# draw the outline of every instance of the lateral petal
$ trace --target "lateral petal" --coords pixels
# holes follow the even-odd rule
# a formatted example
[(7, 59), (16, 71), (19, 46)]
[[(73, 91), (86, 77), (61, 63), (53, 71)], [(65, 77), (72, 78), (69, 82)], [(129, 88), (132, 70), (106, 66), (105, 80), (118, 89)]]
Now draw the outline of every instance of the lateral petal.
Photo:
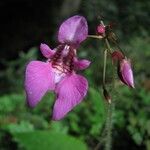
[(25, 84), (24, 82), (25, 87), (26, 95), (29, 106), (33, 107), (37, 105), (38, 103), (42, 98), (48, 90), (54, 90), (55, 86), (54, 79), (54, 74), (52, 70), (51, 64), (39, 61), (32, 61), (27, 65), (25, 75)]
[(42, 53), (44, 57), (49, 58), (50, 58), (54, 55), (56, 51), (51, 49), (47, 44), (41, 43), (40, 47), (41, 53)]
[(87, 92), (88, 87), (88, 83), (86, 79), (83, 76), (75, 74), (71, 74), (73, 75), (66, 76), (57, 86), (56, 89), (57, 99), (54, 105), (53, 112), (53, 120), (59, 120), (61, 119), (70, 111), (78, 104), (82, 101), (85, 96)]
[(88, 68), (91, 63), (91, 61), (84, 59), (80, 60), (76, 59), (74, 59), (74, 66), (76, 70), (83, 70), (87, 68)]

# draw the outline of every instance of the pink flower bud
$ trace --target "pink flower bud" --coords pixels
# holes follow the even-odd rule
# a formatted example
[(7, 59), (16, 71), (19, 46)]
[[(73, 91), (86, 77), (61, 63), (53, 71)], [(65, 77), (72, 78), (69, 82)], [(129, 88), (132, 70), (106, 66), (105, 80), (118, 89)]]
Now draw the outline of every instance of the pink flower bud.
[(105, 26), (101, 24), (97, 26), (97, 32), (100, 36), (101, 35), (105, 33)]
[(132, 88), (134, 88), (134, 83), (133, 72), (131, 66), (130, 60), (126, 59), (123, 59), (119, 62), (118, 67), (118, 74), (121, 81), (125, 84)]
[(115, 51), (111, 54), (111, 55), (113, 63), (120, 61), (125, 58), (125, 57), (121, 51), (117, 50)]

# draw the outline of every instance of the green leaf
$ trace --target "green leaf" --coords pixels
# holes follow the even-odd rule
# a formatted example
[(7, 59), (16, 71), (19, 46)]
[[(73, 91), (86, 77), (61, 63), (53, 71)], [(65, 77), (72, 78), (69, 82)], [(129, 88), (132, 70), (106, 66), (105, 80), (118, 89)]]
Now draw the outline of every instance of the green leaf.
[(26, 121), (22, 121), (18, 124), (10, 124), (5, 127), (5, 129), (6, 129), (12, 133), (19, 133), (33, 131), (34, 129), (33, 125), (30, 123)]
[(35, 131), (31, 132), (17, 133), (13, 134), (15, 141), (17, 141), (22, 148), (25, 148), (25, 150), (87, 150), (87, 148), (85, 144), (81, 141), (68, 135), (65, 135), (57, 132), (51, 131)]
[(91, 114), (90, 118), (91, 116), (92, 127), (90, 131), (91, 134), (94, 135), (99, 134), (103, 126), (105, 119), (106, 116), (104, 115), (106, 114), (105, 111), (104, 102), (100, 94), (101, 93), (92, 88), (90, 88), (89, 91), (89, 98), (91, 101), (93, 109), (94, 114)]
[[(23, 95), (19, 94), (8, 94), (10, 95), (5, 95), (0, 97), (0, 111), (1, 115), (3, 113), (13, 113), (11, 112), (16, 111), (16, 108), (18, 108), (18, 105), (24, 104), (24, 100), (23, 102), (24, 98)], [(20, 110), (20, 109), (21, 108), (17, 109)]]

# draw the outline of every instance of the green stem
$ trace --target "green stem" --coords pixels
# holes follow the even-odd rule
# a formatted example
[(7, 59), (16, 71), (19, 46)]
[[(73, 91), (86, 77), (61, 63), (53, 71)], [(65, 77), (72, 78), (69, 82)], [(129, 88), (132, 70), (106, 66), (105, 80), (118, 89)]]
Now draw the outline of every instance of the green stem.
[[(111, 54), (112, 52), (112, 50), (110, 46), (109, 42), (107, 38), (105, 38), (105, 42), (107, 47), (110, 52)], [(103, 26), (105, 26), (103, 22), (104, 21), (100, 21)], [(106, 37), (105, 33), (104, 32), (104, 37)]]
[(106, 140), (105, 138), (106, 141), (105, 142), (105, 150), (111, 150), (112, 144), (112, 104), (113, 106), (112, 102), (110, 103), (108, 103), (107, 112), (106, 128), (106, 134), (107, 132), (106, 136)]
[[(106, 123), (105, 127), (106, 131), (105, 148), (105, 150), (111, 150), (112, 144), (112, 126), (113, 126), (112, 122), (112, 118), (114, 106), (114, 102), (112, 98), (111, 101), (111, 103), (108, 103), (107, 108), (107, 116)], [(112, 51), (111, 47), (107, 38), (105, 38), (105, 43), (107, 48), (110, 53), (112, 53)], [(112, 90), (115, 86), (115, 82), (114, 71), (114, 66), (113, 69), (113, 77)], [(102, 20), (101, 23), (101, 24), (105, 26)], [(105, 57), (104, 55), (104, 59), (105, 61)], [(103, 75), (105, 75), (104, 73)]]
[[(104, 52), (104, 57), (103, 70), (103, 88), (105, 88), (105, 84), (106, 72), (107, 56), (107, 49), (105, 49)], [(102, 138), (104, 135), (103, 134), (105, 133), (105, 129), (103, 133), (102, 135), (103, 135), (100, 140), (99, 142), (94, 149), (94, 150), (98, 150), (102, 142)]]
[(103, 71), (103, 85), (105, 88), (105, 83), (106, 73), (106, 69), (107, 55), (107, 49), (105, 49), (104, 52), (104, 58)]
[(102, 36), (94, 35), (88, 35), (89, 38), (94, 38), (99, 39), (103, 39), (103, 37)]
[(112, 50), (109, 43), (108, 39), (106, 37), (105, 42), (107, 47), (110, 52), (111, 54), (112, 52)]
[[(106, 127), (106, 137), (105, 146), (105, 150), (111, 150), (112, 144), (112, 126), (113, 126), (112, 122), (112, 118), (114, 106), (114, 101), (112, 97), (111, 102), (112, 103), (108, 103), (107, 112)], [(109, 43), (108, 39), (105, 39), (106, 46), (111, 53), (112, 51), (112, 50)], [(114, 70), (114, 66), (113, 68), (113, 80), (112, 87), (113, 91), (115, 87), (115, 81)], [(113, 96), (113, 93), (112, 94)]]
[[(106, 137), (105, 146), (105, 150), (111, 150), (112, 144), (112, 126), (113, 126), (112, 122), (112, 118), (114, 106), (114, 101), (112, 97), (111, 102), (112, 103), (108, 103), (107, 112), (106, 127)], [(116, 90), (114, 89), (115, 87), (115, 75), (114, 66), (112, 66), (113, 68), (113, 78), (112, 87), (112, 91)], [(112, 52), (108, 39), (105, 39), (106, 46), (110, 52)], [(110, 94), (113, 95), (113, 93)]]

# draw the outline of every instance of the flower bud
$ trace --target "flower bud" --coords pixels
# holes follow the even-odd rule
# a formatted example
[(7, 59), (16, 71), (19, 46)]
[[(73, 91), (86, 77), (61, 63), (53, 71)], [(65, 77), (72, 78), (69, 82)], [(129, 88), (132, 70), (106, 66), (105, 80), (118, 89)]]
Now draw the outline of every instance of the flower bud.
[(103, 35), (105, 32), (105, 26), (101, 24), (97, 26), (97, 32), (99, 35)]
[(115, 51), (111, 54), (111, 55), (113, 63), (120, 61), (125, 58), (125, 57), (121, 51), (117, 50)]
[(118, 75), (121, 81), (125, 84), (132, 88), (134, 88), (134, 83), (133, 72), (131, 66), (130, 60), (126, 59), (123, 59), (119, 62), (118, 67)]
[(104, 88), (103, 89), (103, 94), (106, 101), (110, 104), (111, 102), (111, 97), (107, 90)]

